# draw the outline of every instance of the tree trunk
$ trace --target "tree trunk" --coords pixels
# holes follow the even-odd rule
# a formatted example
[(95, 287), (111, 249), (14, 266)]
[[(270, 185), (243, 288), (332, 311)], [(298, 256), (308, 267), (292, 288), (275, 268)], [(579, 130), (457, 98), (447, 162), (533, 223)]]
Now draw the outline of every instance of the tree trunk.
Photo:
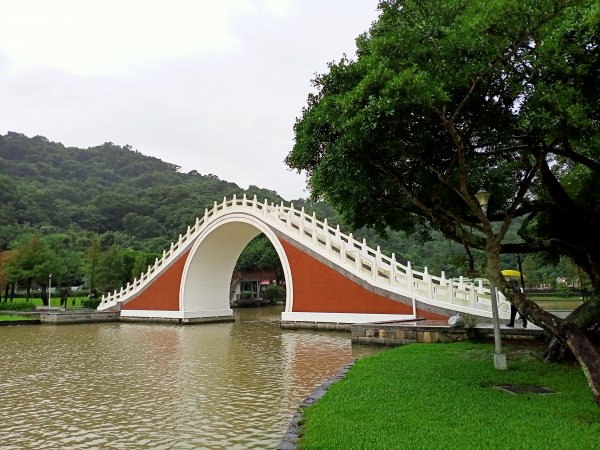
[(32, 280), (30, 277), (27, 281), (26, 297), (26, 301), (32, 300), (31, 299), (31, 290)]
[(41, 296), (42, 302), (44, 306), (51, 306), (49, 305), (48, 296), (48, 292), (47, 287), (46, 285), (42, 285)]
[(10, 301), (12, 302), (14, 300), (15, 290), (15, 284), (17, 284), (13, 281), (11, 285)]
[[(600, 406), (600, 355), (591, 341), (582, 329), (575, 323), (570, 320), (560, 318), (544, 310), (534, 302), (526, 298), (525, 294), (511, 287), (499, 273), (495, 273), (500, 289), (510, 302), (514, 304), (521, 313), (527, 316), (530, 321), (547, 331), (560, 343), (566, 344), (581, 367), (587, 379), (598, 406)], [(560, 355), (560, 345), (551, 343), (553, 355)]]
[[(574, 310), (564, 319), (575, 323), (579, 328), (585, 332), (587, 336), (593, 340), (594, 336), (593, 334), (600, 321), (600, 301), (598, 297), (594, 296)], [(547, 361), (553, 361), (557, 362), (566, 360), (573, 356), (570, 352), (566, 342), (562, 342), (554, 336), (544, 356)], [(590, 331), (592, 334), (590, 337)]]
[(574, 324), (568, 321), (564, 328), (567, 345), (581, 366), (587, 379), (597, 404), (600, 408), (600, 356), (597, 350), (584, 333)]

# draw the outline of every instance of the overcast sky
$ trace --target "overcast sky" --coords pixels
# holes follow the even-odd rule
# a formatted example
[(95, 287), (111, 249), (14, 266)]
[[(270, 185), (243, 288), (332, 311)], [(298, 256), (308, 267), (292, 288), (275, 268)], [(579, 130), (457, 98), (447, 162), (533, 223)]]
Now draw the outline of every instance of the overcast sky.
[(307, 197), (305, 177), (289, 170), (282, 161), (293, 146), (293, 125), (306, 101), (314, 74), (326, 71), (328, 62), (339, 59), (343, 54), (354, 55), (356, 36), (368, 29), (377, 16), (377, 0), (0, 0), (0, 134), (15, 131), (31, 136), (40, 135), (65, 145), (86, 148), (109, 142), (131, 146), (142, 153), (179, 165), (185, 173), (194, 169), (203, 174), (211, 173), (245, 188), (251, 184), (278, 191), (285, 199)]

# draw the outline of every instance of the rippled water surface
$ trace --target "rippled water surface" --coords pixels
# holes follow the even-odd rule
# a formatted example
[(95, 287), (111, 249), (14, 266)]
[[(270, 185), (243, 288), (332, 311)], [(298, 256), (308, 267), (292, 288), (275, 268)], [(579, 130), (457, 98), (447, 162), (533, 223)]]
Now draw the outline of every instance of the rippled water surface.
[(119, 323), (58, 326), (36, 326), (0, 327), (0, 447), (17, 449), (98, 448), (273, 448), (278, 444), (301, 400), (326, 378), (355, 357), (376, 351), (372, 348), (359, 347), (352, 350), (349, 334), (281, 330), (278, 325), (281, 307), (236, 310), (236, 322), (187, 326)]

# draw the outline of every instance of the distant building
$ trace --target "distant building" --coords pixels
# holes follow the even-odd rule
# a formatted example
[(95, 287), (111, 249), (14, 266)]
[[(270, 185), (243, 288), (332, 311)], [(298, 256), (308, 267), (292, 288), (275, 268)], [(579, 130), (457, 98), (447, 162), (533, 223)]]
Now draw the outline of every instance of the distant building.
[(246, 272), (234, 271), (232, 275), (230, 290), (230, 300), (231, 302), (239, 300), (242, 297), (243, 293), (248, 293), (251, 298), (260, 298), (264, 289), (271, 284), (276, 283), (276, 273), (274, 269), (273, 271), (251, 272)]

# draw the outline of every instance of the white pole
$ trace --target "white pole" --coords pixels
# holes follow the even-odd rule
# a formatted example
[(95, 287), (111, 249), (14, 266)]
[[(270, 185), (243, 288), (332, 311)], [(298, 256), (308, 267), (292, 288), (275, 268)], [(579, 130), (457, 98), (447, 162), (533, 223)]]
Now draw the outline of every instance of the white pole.
[(49, 274), (49, 280), (48, 297), (48, 302), (49, 302), (48, 306), (51, 307), (51, 286), (52, 286), (51, 282), (52, 278), (52, 274)]
[[(501, 339), (500, 326), (497, 302), (496, 287), (492, 280), (490, 278), (490, 297), (493, 323), (495, 347), (494, 356), (494, 367), (497, 369), (507, 369), (506, 354), (502, 353), (501, 344)], [(480, 205), (483, 212), (487, 218), (488, 203), (491, 193), (481, 189), (475, 194), (475, 196)], [(491, 272), (488, 276), (492, 277)], [(462, 276), (461, 278), (461, 285), (462, 283)]]
[(506, 354), (502, 352), (501, 343), (500, 324), (499, 319), (496, 288), (492, 282), (490, 288), (491, 303), (493, 320), (494, 334), (495, 345), (494, 360), (494, 365), (496, 369), (503, 370), (507, 368)]

